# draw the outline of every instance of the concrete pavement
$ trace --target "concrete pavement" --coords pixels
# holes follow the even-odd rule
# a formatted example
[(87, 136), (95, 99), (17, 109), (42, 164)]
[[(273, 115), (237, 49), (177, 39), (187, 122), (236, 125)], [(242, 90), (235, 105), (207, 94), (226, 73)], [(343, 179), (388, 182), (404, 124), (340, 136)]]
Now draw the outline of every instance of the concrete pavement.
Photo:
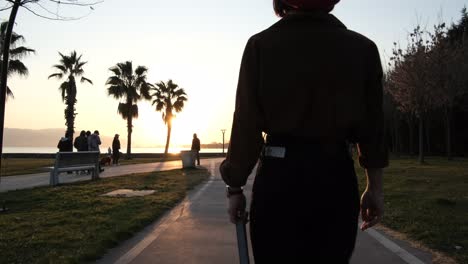
[[(127, 175), (137, 173), (143, 173), (155, 171), (160, 171), (178, 169), (182, 167), (181, 161), (170, 161), (166, 162), (159, 162), (143, 164), (125, 165), (111, 167), (113, 166), (103, 167), (106, 169), (99, 176), (103, 178)], [(12, 190), (32, 188), (40, 186), (45, 186), (49, 185), (49, 172), (45, 172), (43, 173), (14, 176), (2, 177), (0, 184), (0, 192)], [(86, 180), (90, 180), (92, 175), (81, 175), (61, 173), (59, 177), (59, 183), (67, 183)], [(218, 161), (223, 159), (214, 159)]]
[[(161, 219), (148, 227), (131, 239), (123, 243), (118, 247), (111, 250), (97, 263), (103, 264), (112, 263), (124, 264), (153, 263), (222, 263), (231, 264), (238, 263), (236, 238), (234, 225), (229, 223), (227, 215), (227, 200), (225, 196), (225, 185), (221, 179), (218, 170), (220, 159), (203, 160), (201, 165), (211, 170), (212, 176), (207, 183), (189, 193), (188, 197)], [(432, 263), (430, 253), (413, 248), (406, 242), (393, 240), (383, 234), (373, 230), (359, 233), (355, 253), (350, 264), (427, 264)], [(249, 195), (254, 176), (250, 175), (245, 194)]]

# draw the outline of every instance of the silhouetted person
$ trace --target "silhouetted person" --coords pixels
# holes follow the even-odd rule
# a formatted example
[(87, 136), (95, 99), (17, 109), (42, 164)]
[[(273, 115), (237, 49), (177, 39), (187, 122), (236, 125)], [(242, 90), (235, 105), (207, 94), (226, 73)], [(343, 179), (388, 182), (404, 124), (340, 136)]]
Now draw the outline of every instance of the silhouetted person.
[[(371, 40), (346, 28), (338, 19), (329, 13), (339, 0), (274, 0), (274, 9), (282, 19), (269, 28), (251, 37), (246, 45), (241, 64), (230, 143), (227, 156), (220, 168), (222, 178), (228, 186), (229, 215), (232, 222), (245, 221), (246, 199), (242, 189), (256, 164), (260, 160), (254, 182), (250, 210), (250, 228), (255, 263), (348, 263), (354, 249), (360, 207), (363, 220), (361, 228), (365, 230), (381, 220), (383, 213), (382, 169), (389, 164), (383, 134), (382, 84), (382, 68), (377, 47)], [(360, 205), (354, 165), (346, 144), (346, 140), (357, 144), (359, 151), (359, 162), (366, 170), (368, 186), (361, 199)], [(267, 135), (264, 143), (263, 132)]]
[[(85, 141), (82, 143), (84, 144), (83, 147), (83, 151), (89, 151), (89, 147), (91, 138), (91, 133), (89, 130), (85, 132)], [(91, 170), (87, 170), (88, 174), (92, 173), (92, 171)], [(81, 133), (80, 134), (81, 136)]]
[[(94, 133), (89, 136), (88, 145), (89, 151), (96, 151), (100, 152), (99, 144), (100, 145), (101, 145), (101, 141), (99, 135), (99, 131), (95, 129)], [(103, 170), (99, 164), (99, 168), (100, 172), (104, 171), (104, 168)]]
[[(64, 137), (61, 138), (58, 143), (57, 147), (59, 150), (59, 152), (73, 152), (73, 147), (72, 136), (68, 133), (66, 132)], [(72, 174), (71, 170), (66, 173), (68, 174)]]
[(200, 165), (200, 153), (199, 155), (200, 149), (200, 142), (199, 138), (198, 138), (196, 133), (194, 133), (192, 143), (191, 150), (195, 152), (196, 159), (197, 161), (197, 165)]
[(87, 151), (90, 151), (91, 135), (91, 131), (87, 130), (89, 131), (86, 131), (87, 147)]
[(79, 152), (82, 151), (87, 151), (88, 149), (88, 145), (86, 135), (86, 133), (83, 129), (80, 133), (80, 134), (76, 139), (75, 137), (74, 146)]
[(73, 143), (71, 137), (67, 132), (65, 135), (65, 136), (60, 139), (58, 143), (57, 147), (59, 150), (59, 152), (72, 152), (73, 150)]
[(99, 131), (97, 130), (95, 130), (94, 133), (89, 136), (88, 145), (89, 151), (99, 151), (100, 153), (100, 149), (99, 146), (101, 145), (101, 141), (99, 135)]
[(119, 139), (119, 134), (115, 134), (112, 144), (112, 148), (113, 164), (115, 165), (119, 165), (120, 151), (119, 151), (121, 147)]

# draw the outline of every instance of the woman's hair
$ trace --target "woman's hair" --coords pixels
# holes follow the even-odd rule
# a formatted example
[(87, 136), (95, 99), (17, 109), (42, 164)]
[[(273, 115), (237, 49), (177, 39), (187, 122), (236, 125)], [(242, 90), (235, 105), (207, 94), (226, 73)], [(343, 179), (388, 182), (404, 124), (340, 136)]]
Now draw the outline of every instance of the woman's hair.
[[(341, 1), (339, 0), (330, 0), (326, 1), (311, 1), (307, 3), (309, 4), (304, 6), (304, 8), (308, 6), (310, 10), (314, 9), (318, 9), (323, 10), (327, 12), (329, 12), (333, 10), (335, 4), (336, 4)], [(273, 0), (273, 7), (275, 12), (277, 16), (282, 17), (283, 17), (291, 10), (296, 9), (287, 4), (285, 4), (283, 0)], [(304, 1), (305, 3), (306, 5), (307, 1)], [(302, 1), (297, 1), (300, 2)]]
[(273, 0), (273, 7), (275, 12), (277, 16), (282, 17), (283, 17), (286, 15), (287, 11), (292, 10), (290, 9), (292, 8), (287, 5), (281, 0)]

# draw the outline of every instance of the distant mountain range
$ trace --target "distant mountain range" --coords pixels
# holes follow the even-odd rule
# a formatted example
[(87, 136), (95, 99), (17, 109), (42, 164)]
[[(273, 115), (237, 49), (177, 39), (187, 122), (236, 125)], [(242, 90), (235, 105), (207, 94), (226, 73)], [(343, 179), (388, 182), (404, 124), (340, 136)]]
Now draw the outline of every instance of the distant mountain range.
[[(30, 129), (4, 128), (4, 147), (56, 147), (60, 138), (64, 136), (64, 129), (55, 128), (49, 129), (44, 129), (36, 130)], [(112, 144), (113, 137), (100, 135), (102, 146), (111, 146)], [(201, 148), (222, 148), (222, 144), (214, 142), (207, 144), (201, 144)], [(121, 143), (124, 150), (126, 149), (126, 141), (121, 135)], [(190, 144), (182, 147), (191, 148)], [(229, 143), (225, 143), (225, 148), (227, 149)], [(79, 133), (75, 133), (75, 137), (79, 135)], [(158, 146), (163, 148), (164, 146)]]
[[(59, 139), (64, 136), (64, 129), (44, 129), (38, 130), (28, 129), (6, 128), (4, 130), (4, 146), (9, 147), (53, 147), (57, 146)], [(113, 139), (113, 137), (101, 136), (102, 146), (110, 146)], [(80, 134), (75, 133), (75, 137)]]

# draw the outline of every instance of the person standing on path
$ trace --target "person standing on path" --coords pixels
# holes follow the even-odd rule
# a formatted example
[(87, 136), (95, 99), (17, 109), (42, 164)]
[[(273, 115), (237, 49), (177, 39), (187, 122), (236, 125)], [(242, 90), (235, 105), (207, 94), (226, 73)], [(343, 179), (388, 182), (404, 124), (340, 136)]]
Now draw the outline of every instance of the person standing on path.
[(91, 133), (89, 140), (88, 139), (89, 147), (88, 145), (89, 151), (99, 151), (100, 153), (100, 149), (99, 146), (101, 145), (101, 141), (99, 135), (99, 131), (97, 130), (96, 129), (92, 135)]
[[(57, 147), (59, 150), (59, 152), (73, 152), (73, 146), (72, 135), (70, 135), (67, 131), (65, 134), (65, 137), (62, 137), (58, 143)], [(71, 171), (67, 171), (67, 174), (72, 174), (72, 172)]]
[[(73, 144), (77, 151), (80, 152), (84, 151), (88, 151), (88, 141), (86, 136), (86, 132), (83, 130), (82, 130), (77, 138), (75, 138), (74, 144)], [(88, 171), (77, 171), (77, 174), (82, 173), (80, 174), (90, 173), (89, 169)]]
[(87, 130), (89, 131), (86, 131), (87, 147), (87, 151), (90, 151), (91, 139), (91, 131)]
[(120, 147), (121, 149), (119, 138), (119, 134), (115, 134), (112, 144), (113, 165), (119, 165), (120, 151)]
[(88, 145), (86, 135), (86, 133), (83, 129), (80, 133), (80, 134), (76, 139), (75, 137), (74, 146), (79, 152), (82, 151), (87, 151), (88, 149)]
[[(226, 185), (229, 202), (228, 212), (231, 222), (246, 221), (246, 199), (242, 189), (260, 157), (260, 160), (253, 186), (250, 210), (250, 228), (253, 253), (256, 263), (348, 263), (354, 249), (358, 226), (359, 210), (364, 221), (360, 229), (365, 230), (379, 222), (383, 215), (382, 168), (388, 166), (388, 156), (383, 134), (382, 79), (383, 73), (377, 46), (366, 37), (350, 30), (334, 16), (329, 13), (340, 0), (273, 0), (274, 10), (282, 19), (271, 27), (251, 37), (246, 45), (241, 64), (230, 143), (227, 156), (219, 168)], [(346, 141), (357, 143), (360, 165), (366, 169), (367, 185), (360, 202), (353, 160), (348, 151)], [(266, 133), (266, 141), (261, 134)]]
[[(101, 141), (99, 135), (99, 131), (95, 129), (94, 133), (89, 136), (88, 145), (89, 151), (96, 151), (100, 152), (99, 144), (100, 145), (101, 145)], [(99, 163), (99, 171), (101, 172), (105, 170), (101, 168), (100, 164)]]
[(58, 143), (57, 147), (59, 150), (59, 152), (72, 152), (73, 150), (73, 143), (70, 135), (68, 134), (70, 133), (65, 133), (65, 136), (60, 139)]
[(199, 138), (198, 138), (196, 133), (194, 133), (193, 136), (192, 144), (191, 149), (193, 151), (195, 151), (195, 156), (197, 161), (197, 165), (200, 165), (200, 155), (199, 153), (201, 148), (200, 147), (200, 142)]

